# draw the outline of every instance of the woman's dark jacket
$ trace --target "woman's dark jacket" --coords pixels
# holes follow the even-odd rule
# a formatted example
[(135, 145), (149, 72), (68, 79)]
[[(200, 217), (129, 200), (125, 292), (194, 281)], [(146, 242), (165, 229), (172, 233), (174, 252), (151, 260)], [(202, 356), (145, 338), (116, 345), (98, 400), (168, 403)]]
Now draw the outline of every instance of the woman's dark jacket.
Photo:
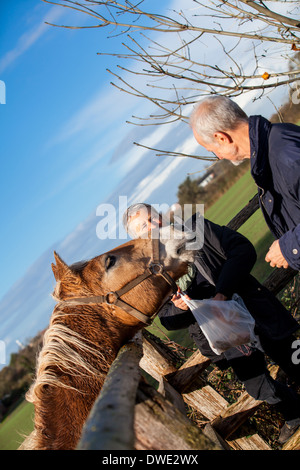
[(274, 236), (279, 242), (282, 254), (292, 268), (300, 271), (300, 127), (296, 125), (287, 123), (273, 124), (261, 116), (249, 116), (249, 126), (251, 174), (258, 188), (259, 201), (265, 220)]
[[(240, 295), (249, 311), (255, 320), (257, 332), (275, 340), (287, 337), (298, 329), (299, 325), (289, 312), (285, 309), (279, 300), (267, 289), (258, 282), (250, 273), (256, 261), (256, 252), (250, 241), (242, 235), (224, 226), (219, 226), (204, 218), (204, 245), (197, 253), (195, 262), (196, 268), (196, 274), (186, 293), (193, 299), (199, 299), (210, 298), (217, 293), (223, 294), (229, 299), (235, 292)], [(162, 308), (159, 313), (159, 317), (162, 324), (167, 330), (172, 330), (188, 328), (190, 334), (203, 354), (203, 335), (191, 311), (177, 308), (170, 300)], [(212, 282), (208, 281), (200, 272), (204, 270), (205, 274)], [(194, 216), (193, 226), (195, 226), (197, 216)]]

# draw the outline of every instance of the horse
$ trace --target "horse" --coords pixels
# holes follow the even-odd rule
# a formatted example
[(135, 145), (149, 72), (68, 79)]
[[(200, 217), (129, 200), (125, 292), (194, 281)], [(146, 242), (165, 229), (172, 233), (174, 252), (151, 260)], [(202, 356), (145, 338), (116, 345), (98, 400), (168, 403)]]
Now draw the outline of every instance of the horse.
[(18, 450), (74, 450), (78, 445), (84, 424), (101, 389), (108, 371), (120, 348), (142, 328), (150, 323), (162, 304), (170, 297), (170, 293), (176, 289), (176, 280), (187, 272), (188, 263), (192, 261), (193, 253), (187, 249), (185, 238), (163, 233), (164, 229), (160, 229), (161, 235), (156, 244), (150, 238), (132, 240), (88, 261), (82, 261), (68, 266), (56, 252), (54, 252), (55, 263), (52, 268), (56, 283), (53, 294), (56, 301), (37, 361), (35, 379), (26, 395), (26, 400), (34, 404), (34, 430), (24, 441)]

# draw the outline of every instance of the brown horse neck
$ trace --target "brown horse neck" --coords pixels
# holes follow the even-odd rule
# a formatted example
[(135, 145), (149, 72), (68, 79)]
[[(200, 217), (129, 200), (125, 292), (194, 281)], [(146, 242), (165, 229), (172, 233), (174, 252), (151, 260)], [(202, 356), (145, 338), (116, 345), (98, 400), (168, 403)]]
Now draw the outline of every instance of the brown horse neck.
[[(76, 309), (72, 308), (72, 313), (56, 308), (53, 313), (52, 321), (44, 337), (44, 344), (39, 356), (37, 368), (37, 378), (27, 395), (27, 400), (33, 402), (35, 407), (35, 430), (31, 437), (24, 443), (24, 448), (42, 449), (75, 449), (81, 434), (83, 425), (100, 391), (110, 366), (122, 344), (124, 333), (121, 328), (115, 328), (114, 321), (110, 321), (109, 313), (106, 317), (102, 329), (101, 335), (91, 334), (92, 339), (87, 340), (83, 334), (84, 330), (91, 332), (95, 323), (95, 318), (80, 315), (76, 316)], [(85, 319), (85, 324), (83, 330), (82, 327)]]
[(81, 391), (56, 387), (50, 387), (44, 391), (44, 395), (41, 399), (39, 403), (35, 405), (35, 435), (34, 450), (74, 450), (76, 447), (81, 436), (83, 426), (90, 412), (94, 402), (99, 394), (104, 381), (92, 381), (88, 379), (82, 381), (83, 383), (79, 384)]

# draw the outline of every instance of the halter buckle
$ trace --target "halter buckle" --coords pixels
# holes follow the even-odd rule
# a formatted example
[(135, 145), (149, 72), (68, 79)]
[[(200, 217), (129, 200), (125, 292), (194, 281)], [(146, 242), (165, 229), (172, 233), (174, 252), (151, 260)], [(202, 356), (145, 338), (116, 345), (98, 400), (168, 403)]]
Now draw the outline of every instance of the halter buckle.
[[(108, 292), (105, 296), (105, 303), (110, 304), (108, 305), (115, 304), (118, 298), (118, 296), (116, 292), (110, 291), (112, 292)], [(110, 296), (113, 296), (114, 298), (111, 302), (110, 300)]]
[(149, 269), (152, 274), (157, 275), (162, 273), (164, 269), (163, 265), (160, 263), (151, 262), (149, 265)]

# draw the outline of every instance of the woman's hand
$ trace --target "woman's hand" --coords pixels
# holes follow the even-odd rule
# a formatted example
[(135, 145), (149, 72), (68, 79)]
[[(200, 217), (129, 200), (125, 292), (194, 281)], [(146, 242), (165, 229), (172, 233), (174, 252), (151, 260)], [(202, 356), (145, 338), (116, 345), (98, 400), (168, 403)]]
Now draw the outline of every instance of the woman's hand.
[[(178, 292), (172, 296), (171, 300), (177, 308), (179, 308), (183, 310), (189, 310), (189, 308), (185, 302), (182, 298), (180, 294), (180, 289), (178, 289)], [(186, 298), (190, 300), (190, 297), (187, 295), (185, 295)]]

